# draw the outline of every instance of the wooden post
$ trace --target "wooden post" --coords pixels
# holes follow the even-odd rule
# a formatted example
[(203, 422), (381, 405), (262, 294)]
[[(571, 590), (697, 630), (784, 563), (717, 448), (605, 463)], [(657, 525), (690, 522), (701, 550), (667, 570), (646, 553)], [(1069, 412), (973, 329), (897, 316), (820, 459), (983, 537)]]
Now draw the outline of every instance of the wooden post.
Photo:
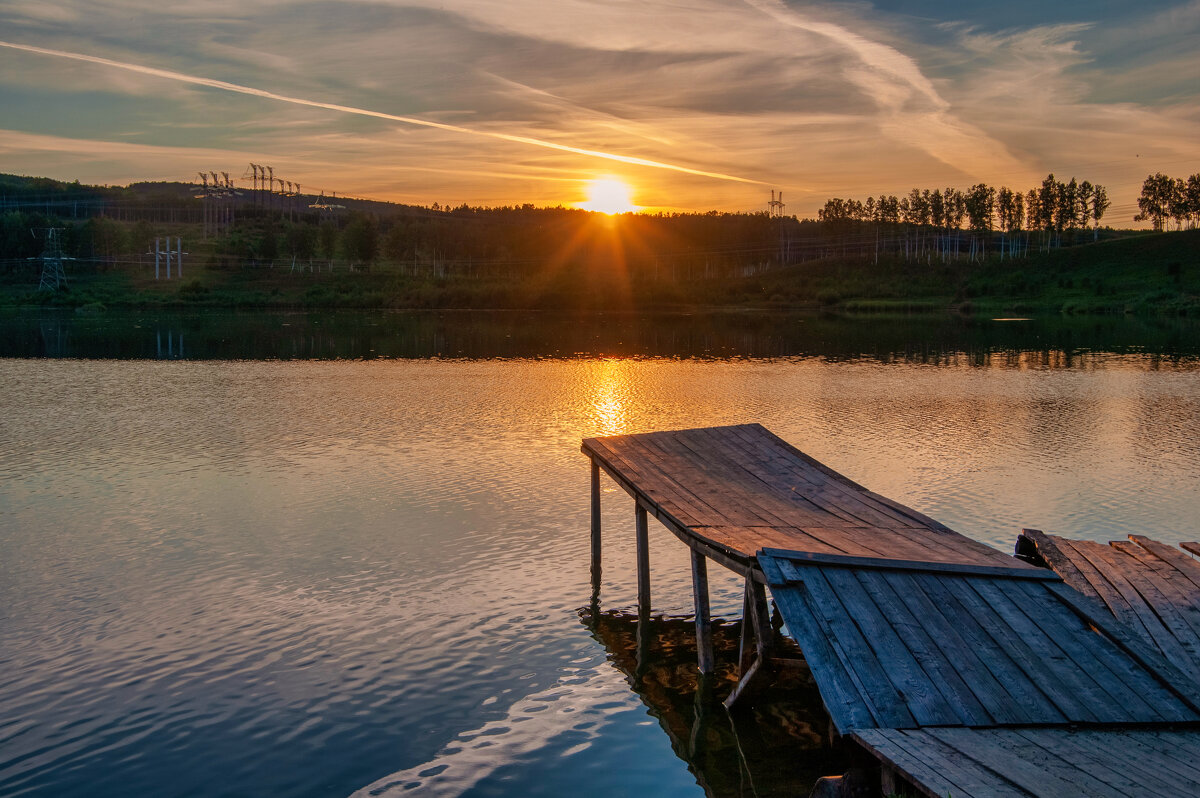
[(739, 679), (744, 678), (749, 671), (752, 664), (755, 651), (754, 630), (751, 584), (754, 578), (747, 574), (742, 611), (742, 622), (739, 646), (739, 668), (738, 673)]
[(639, 615), (649, 615), (651, 600), (650, 589), (650, 571), (648, 545), (648, 529), (647, 510), (640, 504), (636, 504), (635, 518)]
[(774, 631), (771, 624), (764, 586), (748, 575), (747, 585), (751, 600), (751, 616), (757, 641), (757, 651), (761, 666), (765, 666), (772, 653)]
[(699, 671), (703, 676), (713, 673), (714, 665), (707, 570), (705, 556), (692, 548), (691, 553), (698, 662)]
[(591, 463), (591, 577), (593, 596), (597, 595), (600, 589), (601, 577), (601, 515), (600, 492), (600, 469), (596, 460), (592, 458)]

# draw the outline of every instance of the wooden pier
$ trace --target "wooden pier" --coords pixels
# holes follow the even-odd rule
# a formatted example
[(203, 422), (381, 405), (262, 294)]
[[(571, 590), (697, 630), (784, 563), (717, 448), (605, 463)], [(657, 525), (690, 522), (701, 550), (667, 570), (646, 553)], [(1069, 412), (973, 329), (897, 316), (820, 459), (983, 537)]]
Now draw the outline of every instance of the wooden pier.
[[(756, 424), (586, 439), (582, 450), (592, 459), (592, 589), (600, 590), (600, 471), (607, 473), (635, 499), (639, 617), (648, 617), (651, 599), (646, 519), (652, 514), (691, 549), (699, 671), (713, 671), (707, 581), (709, 559), (742, 575), (746, 582), (738, 684), (725, 702), (730, 707), (787, 662), (773, 651), (767, 589), (812, 672), (836, 732), (857, 741), (880, 762), (885, 792), (899, 778), (928, 796), (1013, 795), (1059, 796), (1200, 794), (1200, 717), (1200, 659), (1200, 607), (1171, 616), (1170, 633), (1150, 628), (1148, 616), (1138, 632), (1126, 622), (1159, 609), (1136, 606), (1130, 595), (1115, 613), (1095, 579), (1083, 579), (1096, 590), (1089, 594), (1063, 575), (996, 551), (847, 479)], [(1177, 561), (1174, 572), (1148, 563), (1161, 594), (1179, 598), (1192, 576)], [(1097, 756), (1126, 757), (1138, 750), (1153, 772), (1094, 764)], [(1055, 557), (1044, 544), (1039, 549), (1048, 562)]]
[[(1194, 683), (1200, 684), (1200, 563), (1184, 551), (1140, 535), (1130, 535), (1128, 540), (1103, 543), (1070, 539), (1027, 528), (1018, 538), (1017, 555), (1031, 561), (1041, 563), (1062, 577), (1069, 586), (1104, 606), (1111, 615), (1125, 624), (1134, 635), (1159, 652)], [(1200, 553), (1200, 543), (1182, 543), (1183, 550)]]

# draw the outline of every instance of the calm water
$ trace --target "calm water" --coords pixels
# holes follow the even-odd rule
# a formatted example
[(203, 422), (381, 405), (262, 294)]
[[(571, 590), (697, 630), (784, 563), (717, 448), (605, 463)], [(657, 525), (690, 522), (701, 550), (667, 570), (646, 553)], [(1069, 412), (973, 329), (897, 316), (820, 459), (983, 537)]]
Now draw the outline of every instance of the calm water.
[[(1200, 363), (1195, 326), (1180, 322), (830, 319), (778, 316), (561, 319), (504, 315), (174, 316), (0, 317), (0, 794), (9, 795), (704, 795), (804, 794), (817, 774), (837, 771), (843, 753), (822, 747), (823, 721), (800, 685), (788, 710), (766, 708), (736, 722), (692, 699), (687, 550), (657, 525), (651, 528), (656, 620), (654, 668), (631, 688), (634, 592), (631, 502), (605, 483), (605, 580), (599, 609), (588, 608), (588, 469), (578, 441), (590, 435), (757, 421), (849, 477), (1008, 552), (1021, 525), (1102, 541), (1138, 532), (1171, 542), (1200, 539)], [(716, 609), (731, 613), (741, 594), (735, 579), (715, 574)]]

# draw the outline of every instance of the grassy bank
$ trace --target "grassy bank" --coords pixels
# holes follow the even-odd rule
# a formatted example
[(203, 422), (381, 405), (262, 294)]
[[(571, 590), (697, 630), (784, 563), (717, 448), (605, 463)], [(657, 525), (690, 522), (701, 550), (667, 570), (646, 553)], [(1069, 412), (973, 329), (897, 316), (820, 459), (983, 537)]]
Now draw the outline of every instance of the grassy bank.
[(658, 280), (589, 267), (558, 264), (517, 277), (435, 276), (383, 261), (351, 270), (346, 265), (299, 270), (221, 264), (196, 251), (185, 262), (185, 279), (155, 280), (152, 263), (84, 267), (68, 264), (69, 287), (55, 292), (37, 291), (38, 262), (0, 276), (0, 306), (71, 306), (85, 312), (104, 308), (207, 307), (234, 308), (404, 308), (644, 310), (702, 307), (824, 307), (863, 312), (913, 312), (956, 308), (964, 312), (1200, 314), (1200, 230), (1135, 236), (1034, 254), (1026, 259), (952, 263), (888, 261), (878, 263), (833, 259), (811, 261), (749, 277), (684, 281)]

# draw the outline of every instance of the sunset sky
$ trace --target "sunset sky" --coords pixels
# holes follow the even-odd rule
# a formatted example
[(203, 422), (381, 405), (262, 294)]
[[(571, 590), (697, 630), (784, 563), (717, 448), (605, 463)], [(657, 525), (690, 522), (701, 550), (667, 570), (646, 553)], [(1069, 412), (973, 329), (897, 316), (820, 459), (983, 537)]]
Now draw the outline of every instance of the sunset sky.
[(606, 0), (424, 0), (305, 2), (290, 0), (194, 0), (190, 2), (0, 0), (0, 171), (98, 183), (194, 179), (196, 170), (247, 173), (249, 162), (265, 164), (304, 189), (418, 204), (579, 204), (587, 180), (610, 175), (632, 186), (632, 201), (649, 209), (753, 211), (764, 209), (772, 189), (783, 190), (788, 214), (813, 217), (825, 199), (988, 182), (1027, 190), (1048, 172), (1105, 184), (1113, 201), (1106, 223), (1131, 226), (1141, 180), (1152, 171), (1183, 177), (1200, 169), (1200, 1), (951, 3), (940, 0), (816, 3), (775, 0)]

